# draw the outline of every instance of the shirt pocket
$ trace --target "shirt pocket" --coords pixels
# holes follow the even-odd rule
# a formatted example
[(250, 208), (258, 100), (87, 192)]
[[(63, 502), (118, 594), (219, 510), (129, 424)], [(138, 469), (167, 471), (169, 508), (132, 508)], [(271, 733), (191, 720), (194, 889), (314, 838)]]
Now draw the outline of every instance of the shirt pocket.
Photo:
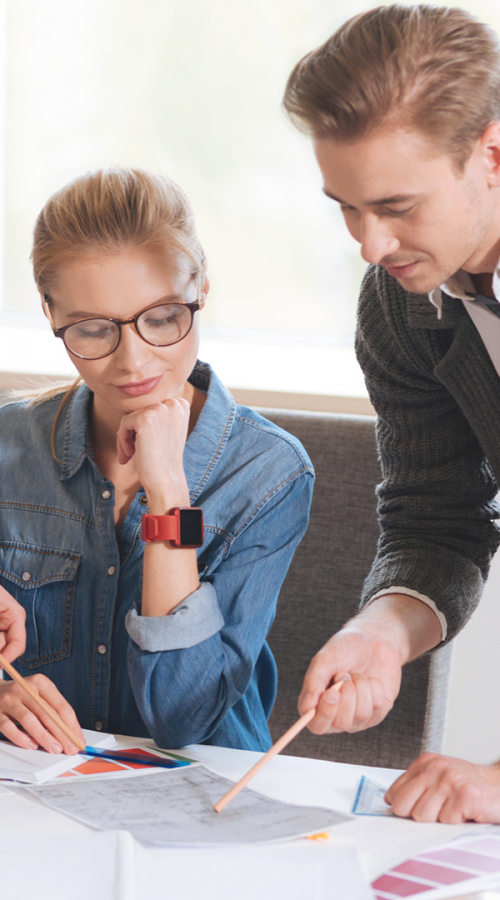
[(25, 608), (27, 638), (26, 651), (18, 661), (31, 668), (68, 657), (71, 650), (76, 575), (82, 555), (75, 552), (11, 542), (1, 541), (0, 546), (0, 584)]

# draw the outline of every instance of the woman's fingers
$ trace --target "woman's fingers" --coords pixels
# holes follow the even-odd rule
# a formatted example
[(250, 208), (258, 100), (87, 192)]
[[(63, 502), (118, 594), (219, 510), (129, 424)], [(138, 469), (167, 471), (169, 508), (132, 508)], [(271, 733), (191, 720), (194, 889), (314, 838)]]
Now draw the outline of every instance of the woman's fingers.
[[(9, 682), (0, 685), (0, 729), (5, 736), (14, 743), (29, 749), (35, 749), (29, 744), (30, 740), (50, 753), (65, 753), (73, 755), (79, 752), (77, 748), (22, 689), (19, 685)], [(35, 675), (28, 678), (31, 687), (50, 705), (76, 737), (86, 743), (74, 711), (51, 681), (42, 675)]]

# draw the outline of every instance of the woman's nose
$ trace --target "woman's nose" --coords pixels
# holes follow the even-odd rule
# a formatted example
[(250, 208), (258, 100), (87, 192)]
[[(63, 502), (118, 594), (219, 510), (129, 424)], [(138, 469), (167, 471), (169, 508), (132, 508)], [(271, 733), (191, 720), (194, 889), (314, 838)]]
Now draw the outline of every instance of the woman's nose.
[(121, 336), (119, 344), (113, 355), (115, 363), (118, 368), (130, 371), (136, 370), (148, 362), (151, 356), (151, 349), (150, 345), (140, 337), (135, 328), (132, 322), (125, 325), (121, 325)]

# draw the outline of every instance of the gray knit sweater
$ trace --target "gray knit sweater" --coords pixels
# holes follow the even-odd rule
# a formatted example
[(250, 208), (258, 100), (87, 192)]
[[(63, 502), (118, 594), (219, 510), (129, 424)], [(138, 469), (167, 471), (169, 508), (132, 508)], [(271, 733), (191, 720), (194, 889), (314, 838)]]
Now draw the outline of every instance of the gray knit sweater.
[(500, 483), (500, 380), (479, 335), (461, 301), (444, 297), (441, 321), (426, 295), (409, 294), (381, 267), (368, 267), (361, 290), (355, 350), (365, 375), (369, 395), (378, 414), (377, 433), (383, 480), (377, 490), (381, 531), (377, 555), (363, 589), (362, 604), (380, 590), (392, 586), (409, 587), (431, 598), (448, 619), (448, 640), (454, 636), (466, 622), (479, 601), (492, 558), (500, 541), (498, 526), (492, 520), (500, 517), (500, 510), (494, 499)]

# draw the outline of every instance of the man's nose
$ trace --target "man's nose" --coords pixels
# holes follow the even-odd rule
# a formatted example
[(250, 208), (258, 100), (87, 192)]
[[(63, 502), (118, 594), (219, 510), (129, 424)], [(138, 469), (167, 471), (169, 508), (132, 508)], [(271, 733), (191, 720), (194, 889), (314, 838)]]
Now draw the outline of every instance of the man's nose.
[(390, 256), (398, 251), (400, 247), (400, 242), (394, 233), (392, 227), (393, 223), (389, 220), (381, 218), (371, 213), (362, 219), (360, 234), (361, 252), (362, 258), (368, 263), (375, 264), (380, 262), (386, 257)]

